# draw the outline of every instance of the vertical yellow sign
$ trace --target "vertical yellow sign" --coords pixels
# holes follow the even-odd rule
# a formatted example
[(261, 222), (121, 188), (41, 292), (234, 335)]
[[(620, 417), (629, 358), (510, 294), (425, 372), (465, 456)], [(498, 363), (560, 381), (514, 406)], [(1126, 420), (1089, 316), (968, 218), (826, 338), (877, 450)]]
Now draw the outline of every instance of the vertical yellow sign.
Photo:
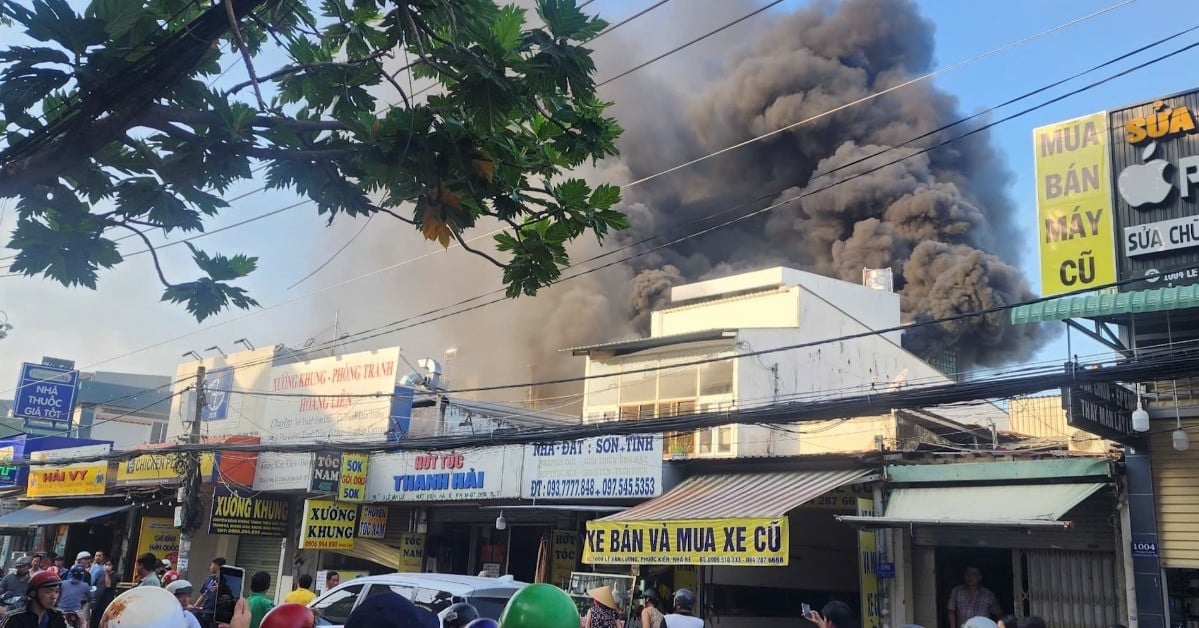
[(1034, 129), (1034, 142), (1038, 213), (1038, 232), (1043, 296), (1051, 296), (1106, 285), (1116, 281), (1115, 247), (1116, 239), (1111, 196), (1108, 117), (1106, 111)]
[(569, 531), (553, 530), (552, 535), (549, 583), (564, 588), (569, 585), (571, 575), (577, 568), (579, 556), (579, 538), (577, 533)]
[[(860, 531), (858, 535), (859, 539), (859, 571), (861, 598), (862, 628), (881, 628), (881, 611), (879, 583), (877, 578), (878, 548), (877, 532), (871, 531)], [(857, 498), (857, 516), (874, 516), (874, 505), (872, 499)]]
[(424, 558), (426, 543), (426, 535), (422, 533), (406, 533), (401, 536), (401, 555), (398, 573), (423, 573)]

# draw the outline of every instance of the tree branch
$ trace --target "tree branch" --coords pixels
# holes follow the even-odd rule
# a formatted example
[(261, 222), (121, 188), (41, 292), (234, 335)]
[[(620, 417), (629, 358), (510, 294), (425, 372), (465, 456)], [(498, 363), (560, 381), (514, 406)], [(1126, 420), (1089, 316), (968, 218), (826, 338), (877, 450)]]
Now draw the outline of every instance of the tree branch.
[(482, 258), (490, 262), (499, 268), (506, 269), (507, 265), (499, 261), (488, 254), (469, 246), (465, 240), (458, 231), (451, 226), (450, 230), (461, 247), (466, 251)]
[(233, 5), (233, 0), (223, 0), (230, 26), (236, 45), (242, 57), (251, 81), (253, 85), (255, 93), (260, 110), (266, 110), (267, 108), (260, 89), (250, 53), (244, 41)]
[(224, 92), (225, 97), (233, 95), (247, 87), (256, 86), (260, 83), (272, 81), (279, 78), (293, 74), (304, 73), (314, 70), (325, 69), (350, 69), (366, 62), (373, 62), (386, 55), (389, 51), (383, 50), (361, 59), (348, 62), (321, 62), (305, 64), (296, 64), (286, 66), (259, 78), (255, 81), (251, 80), (238, 83)]
[(167, 280), (163, 271), (156, 249), (144, 232), (125, 222), (112, 222), (114, 226), (122, 227), (131, 231), (139, 237), (144, 243), (152, 258), (154, 266), (160, 281), (166, 289), (176, 287)]
[[(157, 120), (191, 125), (222, 126), (225, 122), (214, 112), (174, 108), (156, 104), (149, 107), (141, 119), (142, 123), (150, 126), (148, 122)], [(348, 127), (341, 123), (333, 120), (303, 120), (274, 116), (258, 115), (251, 122), (254, 127), (271, 129), (280, 128), (299, 133), (335, 131), (347, 131)]]
[(414, 220), (407, 219), (390, 209), (379, 206), (373, 205), (369, 205), (375, 211), (387, 214), (405, 223), (416, 226), (417, 222)]
[(353, 151), (346, 149), (313, 149), (309, 150), (266, 147), (234, 145), (230, 147), (234, 152), (261, 159), (299, 161), (327, 161), (345, 158), (353, 155)]

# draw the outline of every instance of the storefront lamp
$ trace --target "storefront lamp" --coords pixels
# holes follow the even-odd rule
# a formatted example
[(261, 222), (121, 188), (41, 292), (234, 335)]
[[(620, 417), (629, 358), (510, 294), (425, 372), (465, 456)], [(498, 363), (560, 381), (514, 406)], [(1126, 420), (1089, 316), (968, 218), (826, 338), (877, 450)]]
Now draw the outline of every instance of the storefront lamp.
[(1131, 416), (1132, 422), (1132, 428), (1137, 432), (1148, 432), (1150, 429), (1150, 415), (1143, 407), (1140, 397), (1138, 394), (1137, 406)]
[(1174, 448), (1178, 451), (1185, 451), (1189, 449), (1189, 437), (1186, 431), (1180, 428), (1172, 431), (1172, 443)]
[(495, 528), (500, 531), (506, 530), (507, 526), (507, 521), (503, 514), (502, 510), (495, 522)]

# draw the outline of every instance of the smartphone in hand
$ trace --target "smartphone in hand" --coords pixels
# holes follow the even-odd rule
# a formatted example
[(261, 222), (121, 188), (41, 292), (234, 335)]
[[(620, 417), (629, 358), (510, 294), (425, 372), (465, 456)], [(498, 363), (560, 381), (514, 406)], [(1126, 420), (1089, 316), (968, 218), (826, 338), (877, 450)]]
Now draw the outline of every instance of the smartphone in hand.
[(810, 617), (812, 611), (811, 606), (807, 603), (802, 603), (801, 610), (802, 616), (806, 619)]

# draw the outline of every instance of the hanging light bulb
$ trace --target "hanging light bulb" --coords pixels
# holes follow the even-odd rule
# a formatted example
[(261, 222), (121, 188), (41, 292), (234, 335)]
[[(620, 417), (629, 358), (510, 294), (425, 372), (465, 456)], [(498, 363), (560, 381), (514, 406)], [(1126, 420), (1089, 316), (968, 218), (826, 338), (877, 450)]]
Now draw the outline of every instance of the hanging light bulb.
[(500, 531), (506, 530), (507, 526), (507, 521), (504, 515), (502, 510), (495, 522), (495, 528)]
[(1150, 431), (1150, 415), (1143, 407), (1140, 394), (1138, 394), (1137, 401), (1137, 405), (1131, 416), (1132, 422), (1132, 427), (1134, 431), (1143, 433)]
[(1180, 411), (1177, 394), (1177, 383), (1175, 379), (1174, 386), (1174, 397), (1176, 416), (1176, 430), (1172, 432), (1172, 446), (1178, 451), (1186, 451), (1189, 447), (1189, 437), (1186, 431), (1182, 429)]
[(1185, 451), (1189, 449), (1189, 437), (1186, 431), (1180, 428), (1172, 431), (1172, 443), (1174, 448), (1178, 451)]

